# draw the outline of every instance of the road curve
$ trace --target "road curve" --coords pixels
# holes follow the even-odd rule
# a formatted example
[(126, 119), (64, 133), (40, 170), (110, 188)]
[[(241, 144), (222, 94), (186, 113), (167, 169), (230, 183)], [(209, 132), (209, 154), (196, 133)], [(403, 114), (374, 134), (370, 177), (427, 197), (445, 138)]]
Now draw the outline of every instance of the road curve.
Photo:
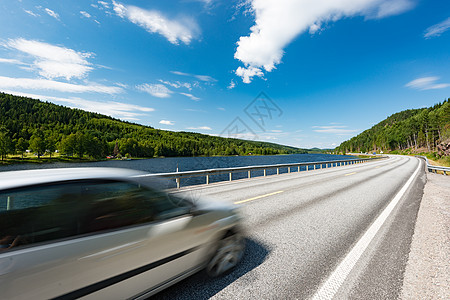
[[(410, 247), (411, 239), (425, 181), (423, 162), (413, 157), (392, 156), (387, 159), (354, 165), (296, 173), (276, 175), (194, 187), (186, 190), (195, 197), (209, 198), (213, 201), (227, 201), (238, 203), (241, 207), (247, 238), (247, 248), (243, 260), (235, 271), (221, 278), (211, 279), (201, 272), (154, 296), (156, 299), (311, 299), (327, 284), (327, 280), (345, 259), (366, 232), (394, 198), (399, 200), (385, 220), (369, 241), (367, 246), (330, 296), (339, 299), (397, 299), (402, 285), (403, 275)], [(411, 182), (402, 195), (396, 196), (409, 180)]]

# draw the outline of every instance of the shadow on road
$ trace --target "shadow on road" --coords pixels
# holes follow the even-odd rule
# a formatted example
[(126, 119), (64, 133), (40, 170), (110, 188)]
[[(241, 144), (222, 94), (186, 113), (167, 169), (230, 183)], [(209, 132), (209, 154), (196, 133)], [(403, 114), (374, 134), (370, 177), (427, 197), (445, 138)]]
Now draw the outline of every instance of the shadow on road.
[(148, 299), (209, 299), (233, 282), (263, 263), (270, 252), (270, 249), (258, 242), (247, 238), (246, 241), (246, 249), (242, 260), (233, 272), (222, 277), (216, 278), (209, 278), (203, 270), (194, 275), (155, 295)]

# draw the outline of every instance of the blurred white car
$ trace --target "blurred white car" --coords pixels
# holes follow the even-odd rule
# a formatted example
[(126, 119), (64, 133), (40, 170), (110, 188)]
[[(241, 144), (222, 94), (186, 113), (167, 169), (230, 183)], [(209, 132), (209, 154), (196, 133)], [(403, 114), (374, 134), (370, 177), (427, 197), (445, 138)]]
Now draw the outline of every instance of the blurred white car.
[(240, 228), (240, 218), (233, 207), (222, 206), (214, 208), (210, 205), (195, 203), (184, 196), (169, 194), (162, 191), (160, 182), (137, 171), (107, 168), (56, 169), (0, 172), (0, 299), (72, 299), (76, 298), (107, 299), (145, 298), (186, 277), (204, 268), (212, 276), (218, 276), (231, 270), (240, 260), (244, 251), (244, 242)]

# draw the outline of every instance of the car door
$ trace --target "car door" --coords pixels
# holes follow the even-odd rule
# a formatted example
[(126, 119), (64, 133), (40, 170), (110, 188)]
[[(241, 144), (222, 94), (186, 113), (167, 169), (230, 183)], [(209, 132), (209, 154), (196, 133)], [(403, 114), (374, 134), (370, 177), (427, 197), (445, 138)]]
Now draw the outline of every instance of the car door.
[(11, 191), (0, 195), (9, 205), (9, 209), (1, 212), (1, 235), (6, 236), (21, 236), (21, 241), (13, 245), (13, 241), (0, 252), (0, 285), (3, 297), (10, 299), (34, 298), (32, 299), (89, 297), (96, 298), (120, 298), (129, 297), (161, 284), (198, 264), (202, 255), (202, 245), (205, 241), (200, 238), (193, 238), (201, 225), (189, 212), (189, 208), (171, 206), (169, 201), (164, 200), (165, 195), (128, 182), (106, 181), (97, 180), (49, 185)]

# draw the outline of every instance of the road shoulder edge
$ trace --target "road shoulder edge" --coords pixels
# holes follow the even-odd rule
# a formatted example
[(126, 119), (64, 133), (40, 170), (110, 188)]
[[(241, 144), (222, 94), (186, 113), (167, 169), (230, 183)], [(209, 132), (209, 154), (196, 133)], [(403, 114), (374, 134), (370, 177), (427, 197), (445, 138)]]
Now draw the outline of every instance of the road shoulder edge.
[(431, 173), (427, 173), (427, 180), (418, 214), (405, 273), (400, 299), (446, 299), (450, 293), (450, 263), (447, 256), (450, 252), (450, 220), (448, 216), (450, 215), (450, 180), (445, 176)]

